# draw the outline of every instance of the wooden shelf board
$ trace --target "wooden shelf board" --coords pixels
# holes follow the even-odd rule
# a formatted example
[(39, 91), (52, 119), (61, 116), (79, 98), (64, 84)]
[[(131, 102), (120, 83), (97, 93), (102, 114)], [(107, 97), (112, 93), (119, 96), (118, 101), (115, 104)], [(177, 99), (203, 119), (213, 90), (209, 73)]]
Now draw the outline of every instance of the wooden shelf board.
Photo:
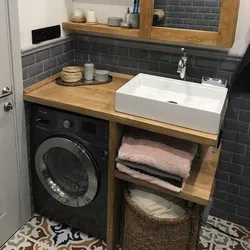
[(204, 206), (208, 205), (214, 181), (216, 171), (219, 159), (220, 152), (221, 150), (221, 146), (214, 154), (211, 147), (203, 147), (203, 156), (201, 160), (195, 159), (192, 165), (192, 169), (190, 175), (186, 183), (182, 192), (178, 193), (173, 192), (153, 184), (140, 180), (133, 178), (126, 174), (122, 173), (117, 170), (115, 172), (115, 177), (118, 179), (133, 183), (139, 185), (161, 192), (167, 193), (177, 197), (197, 203)]
[(75, 30), (82, 31), (94, 32), (99, 33), (108, 34), (120, 36), (133, 37), (139, 37), (139, 29), (129, 29), (118, 27), (111, 27), (106, 24), (100, 24), (92, 25), (85, 23), (79, 23), (67, 22), (63, 22), (62, 27), (65, 29)]
[(160, 40), (172, 42), (176, 42), (180, 43), (182, 42), (202, 45), (217, 46), (218, 32), (214, 32), (198, 30), (189, 30), (173, 28), (152, 27), (151, 38), (153, 40)]

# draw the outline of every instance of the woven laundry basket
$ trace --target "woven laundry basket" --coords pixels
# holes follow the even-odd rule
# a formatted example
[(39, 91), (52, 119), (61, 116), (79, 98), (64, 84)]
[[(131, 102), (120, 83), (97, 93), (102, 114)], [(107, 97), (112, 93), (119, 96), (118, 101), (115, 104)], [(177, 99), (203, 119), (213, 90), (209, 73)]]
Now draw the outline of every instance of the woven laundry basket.
[(199, 205), (193, 205), (193, 207), (187, 209), (187, 213), (181, 218), (175, 219), (163, 219), (154, 217), (146, 213), (137, 206), (131, 199), (127, 191), (125, 191), (125, 215), (123, 225), (122, 246), (122, 250), (195, 250), (198, 243), (201, 218), (200, 220), (201, 209)]

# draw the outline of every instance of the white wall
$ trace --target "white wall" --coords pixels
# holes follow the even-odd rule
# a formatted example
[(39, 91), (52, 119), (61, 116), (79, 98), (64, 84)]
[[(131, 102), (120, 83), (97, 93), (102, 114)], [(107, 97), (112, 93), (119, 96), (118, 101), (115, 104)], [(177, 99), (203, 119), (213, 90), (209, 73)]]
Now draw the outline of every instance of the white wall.
[(229, 54), (232, 55), (242, 56), (244, 53), (250, 42), (250, 0), (241, 0), (240, 3), (240, 7), (238, 19), (237, 28), (234, 46), (230, 49)]
[(133, 0), (73, 0), (73, 7), (75, 8), (79, 8), (83, 9), (86, 13), (87, 10), (95, 10), (97, 16), (98, 22), (103, 23), (107, 23), (107, 21), (108, 17), (112, 17), (112, 16), (125, 18), (124, 17), (127, 10), (127, 7), (130, 7), (132, 12), (132, 10)]
[[(70, 15), (72, 11), (72, 0), (18, 0), (19, 10), (19, 22), (20, 28), (21, 48), (24, 49), (28, 47), (32, 44), (31, 35), (31, 30), (60, 24), (64, 21), (68, 21), (68, 15)], [(61, 35), (64, 36), (64, 31)]]

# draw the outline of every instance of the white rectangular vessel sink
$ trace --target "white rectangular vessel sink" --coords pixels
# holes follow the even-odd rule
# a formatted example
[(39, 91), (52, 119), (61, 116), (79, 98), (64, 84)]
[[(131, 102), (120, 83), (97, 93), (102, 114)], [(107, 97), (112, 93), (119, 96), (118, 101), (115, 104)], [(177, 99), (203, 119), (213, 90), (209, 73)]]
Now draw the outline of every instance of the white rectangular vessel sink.
[(171, 124), (209, 133), (214, 134), (218, 134), (221, 126), (226, 109), (227, 103), (227, 88), (219, 87), (167, 78), (144, 74), (139, 74), (127, 83), (116, 92), (116, 100), (115, 107), (116, 111), (134, 115)]

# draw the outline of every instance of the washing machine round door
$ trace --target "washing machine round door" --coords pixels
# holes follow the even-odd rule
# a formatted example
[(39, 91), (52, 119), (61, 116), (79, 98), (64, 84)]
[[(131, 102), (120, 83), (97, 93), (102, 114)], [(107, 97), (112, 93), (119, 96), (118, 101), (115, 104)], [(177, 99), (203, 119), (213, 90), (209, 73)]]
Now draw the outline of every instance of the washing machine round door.
[(58, 137), (46, 139), (39, 147), (35, 156), (35, 163), (37, 174), (44, 188), (57, 200), (63, 204), (74, 207), (81, 207), (86, 205), (94, 199), (98, 191), (98, 175), (96, 166), (90, 155), (83, 146), (69, 139)]

